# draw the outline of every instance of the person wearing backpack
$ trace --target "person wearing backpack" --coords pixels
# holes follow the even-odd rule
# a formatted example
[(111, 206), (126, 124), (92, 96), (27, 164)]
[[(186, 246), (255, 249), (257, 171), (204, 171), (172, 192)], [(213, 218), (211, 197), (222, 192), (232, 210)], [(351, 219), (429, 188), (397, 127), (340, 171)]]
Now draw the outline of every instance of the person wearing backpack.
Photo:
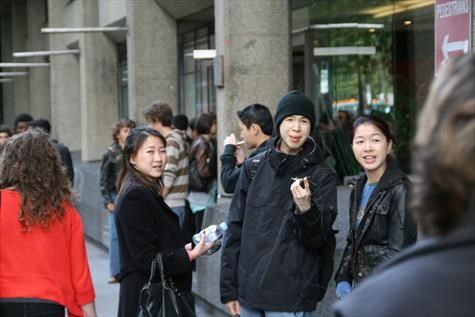
[(336, 175), (324, 162), (322, 152), (315, 141), (309, 136), (315, 124), (315, 115), (314, 106), (311, 100), (298, 91), (292, 91), (279, 100), (274, 120), (278, 136), (273, 139), (268, 150), (246, 161), (240, 175), (230, 208), (227, 222), (229, 228), (225, 235), (222, 254), (220, 284), (221, 302), (226, 305), (232, 315), (240, 314), (241, 317), (261, 316), (273, 313), (281, 317), (294, 316), (305, 317), (312, 316), (318, 302), (322, 299), (332, 274), (335, 243), (334, 232), (332, 228), (337, 212), (337, 200)]

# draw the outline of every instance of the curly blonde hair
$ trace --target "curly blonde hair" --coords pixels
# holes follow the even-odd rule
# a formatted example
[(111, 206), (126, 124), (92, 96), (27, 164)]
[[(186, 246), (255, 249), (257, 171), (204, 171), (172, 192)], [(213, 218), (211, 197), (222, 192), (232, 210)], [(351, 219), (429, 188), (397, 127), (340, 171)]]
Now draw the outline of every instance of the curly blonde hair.
[(39, 129), (31, 129), (12, 137), (2, 150), (0, 164), (0, 189), (12, 188), (21, 194), (21, 206), (18, 218), (24, 230), (28, 231), (32, 225), (38, 224), (45, 229), (57, 219), (62, 219), (64, 212), (63, 203), (72, 203), (72, 190), (71, 185), (61, 164), (59, 156), (47, 134)]

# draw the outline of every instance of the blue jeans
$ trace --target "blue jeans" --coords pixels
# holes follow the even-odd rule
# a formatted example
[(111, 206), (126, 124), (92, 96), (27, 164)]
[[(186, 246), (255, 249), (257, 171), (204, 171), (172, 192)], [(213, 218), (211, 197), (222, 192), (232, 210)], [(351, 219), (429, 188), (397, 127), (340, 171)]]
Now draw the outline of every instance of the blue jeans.
[(177, 215), (179, 219), (179, 223), (180, 229), (182, 229), (184, 225), (185, 221), (185, 206), (178, 206), (176, 207), (171, 207), (172, 211)]
[(108, 212), (109, 228), (109, 254), (110, 276), (113, 277), (118, 275), (120, 271), (119, 248), (117, 233), (114, 216), (114, 212)]
[(314, 311), (306, 312), (285, 312), (269, 311), (259, 310), (243, 307), (241, 304), (240, 309), (240, 317), (314, 317)]

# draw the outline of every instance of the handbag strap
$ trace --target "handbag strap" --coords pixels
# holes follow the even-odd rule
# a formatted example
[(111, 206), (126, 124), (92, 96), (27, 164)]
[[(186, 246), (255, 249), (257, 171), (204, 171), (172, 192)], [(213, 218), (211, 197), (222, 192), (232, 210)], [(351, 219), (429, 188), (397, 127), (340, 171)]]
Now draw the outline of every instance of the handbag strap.
[(157, 273), (159, 273), (160, 280), (162, 283), (166, 283), (166, 279), (164, 273), (163, 265), (162, 254), (159, 252), (152, 261), (150, 278), (149, 279), (149, 283), (158, 282), (157, 279)]

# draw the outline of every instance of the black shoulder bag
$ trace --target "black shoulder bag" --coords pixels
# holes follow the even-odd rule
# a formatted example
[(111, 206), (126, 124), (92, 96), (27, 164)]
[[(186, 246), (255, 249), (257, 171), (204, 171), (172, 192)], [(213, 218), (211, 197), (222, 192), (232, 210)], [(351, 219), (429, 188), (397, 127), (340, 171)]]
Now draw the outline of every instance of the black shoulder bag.
[(141, 290), (139, 297), (139, 304), (138, 317), (197, 317), (187, 300), (184, 293), (178, 290), (171, 279), (165, 277), (163, 267), (162, 256), (160, 252), (152, 261), (150, 279)]

